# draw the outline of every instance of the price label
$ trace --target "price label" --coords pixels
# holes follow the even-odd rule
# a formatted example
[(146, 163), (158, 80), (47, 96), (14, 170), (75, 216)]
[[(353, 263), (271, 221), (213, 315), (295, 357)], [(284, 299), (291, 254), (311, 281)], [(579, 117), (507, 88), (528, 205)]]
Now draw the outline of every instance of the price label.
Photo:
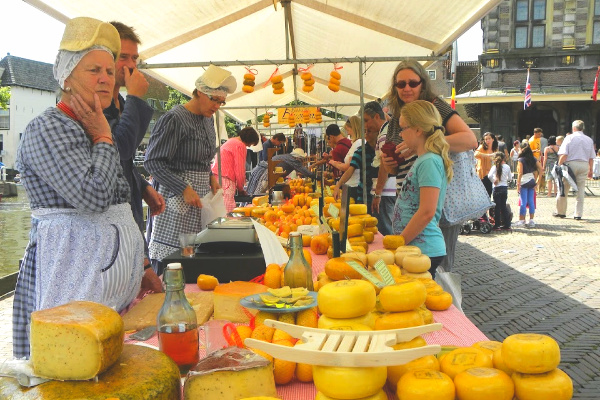
[(327, 223), (327, 221), (326, 219), (323, 215), (321, 218), (322, 224), (330, 234), (333, 232)]
[(355, 270), (372, 283), (380, 288), (387, 286), (361, 265), (354, 261), (347, 261), (347, 265), (348, 264)]
[(394, 279), (390, 273), (384, 261), (380, 259), (375, 263), (374, 268), (378, 271), (384, 282), (386, 286), (395, 284), (395, 280)]
[(328, 211), (331, 216), (335, 218), (338, 218), (340, 210), (332, 203), (330, 203), (328, 209)]
[(330, 186), (325, 186), (324, 188), (325, 196), (332, 197), (333, 195), (332, 191), (331, 190)]
[(310, 206), (310, 207), (318, 218), (319, 214), (319, 207), (318, 203), (316, 204)]
[(352, 247), (351, 244), (347, 238), (346, 240), (346, 252), (352, 251)]

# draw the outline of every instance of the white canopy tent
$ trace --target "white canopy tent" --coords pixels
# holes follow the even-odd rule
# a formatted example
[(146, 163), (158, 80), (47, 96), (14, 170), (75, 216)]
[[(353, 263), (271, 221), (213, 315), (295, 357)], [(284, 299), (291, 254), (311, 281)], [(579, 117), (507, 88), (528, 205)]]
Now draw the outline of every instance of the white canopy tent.
[[(330, 0), (59, 0), (23, 0), (64, 23), (76, 16), (88, 16), (107, 21), (117, 20), (134, 27), (142, 40), (140, 55), (147, 73), (190, 96), (194, 86), (194, 82), (210, 62), (226, 67), (238, 80), (238, 91), (228, 97), (225, 112), (241, 123), (267, 111), (297, 99), (312, 105), (340, 104), (336, 111), (346, 115), (357, 113), (361, 102), (383, 97), (389, 90), (393, 71), (400, 57), (410, 57), (429, 62), (443, 54), (456, 39), (498, 4), (499, 0)], [(305, 68), (312, 62), (319, 62), (310, 70), (316, 81), (314, 91), (307, 93), (301, 91), (302, 81), (295, 71), (299, 68)], [(274, 95), (269, 85), (262, 87), (277, 67), (284, 78), (285, 94)], [(241, 91), (245, 66), (257, 70), (255, 91), (249, 94)], [(341, 90), (335, 93), (327, 88), (330, 72), (334, 67), (334, 61), (340, 62)]]

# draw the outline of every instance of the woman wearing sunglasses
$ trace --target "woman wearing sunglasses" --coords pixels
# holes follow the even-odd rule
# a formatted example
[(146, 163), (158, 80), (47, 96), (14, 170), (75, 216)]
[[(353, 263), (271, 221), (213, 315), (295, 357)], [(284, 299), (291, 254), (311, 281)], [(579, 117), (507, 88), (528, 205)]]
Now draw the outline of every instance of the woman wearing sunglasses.
[[(399, 120), (402, 108), (406, 105), (416, 100), (426, 100), (434, 105), (442, 117), (442, 124), (445, 129), (445, 137), (450, 147), (450, 152), (460, 152), (475, 149), (478, 144), (476, 137), (464, 121), (450, 105), (434, 93), (428, 73), (419, 62), (412, 60), (400, 61), (392, 77), (389, 99), (389, 109), (392, 115), (392, 119), (388, 125), (387, 140), (397, 144), (396, 153), (401, 153), (403, 160), (399, 165), (392, 157), (382, 157), (383, 164), (389, 174), (397, 174), (397, 189), (401, 187), (408, 172), (417, 158), (413, 151), (404, 144), (400, 134), (401, 130)], [(441, 264), (445, 271), (450, 271), (453, 267), (455, 246), (460, 229), (460, 224), (448, 227), (443, 227), (442, 230), (446, 244), (447, 257)]]

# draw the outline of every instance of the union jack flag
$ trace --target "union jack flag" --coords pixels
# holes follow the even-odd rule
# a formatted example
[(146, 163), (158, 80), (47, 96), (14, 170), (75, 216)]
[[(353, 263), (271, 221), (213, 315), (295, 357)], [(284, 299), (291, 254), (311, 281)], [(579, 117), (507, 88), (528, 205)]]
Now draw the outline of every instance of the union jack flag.
[(529, 72), (529, 67), (528, 69), (527, 78), (525, 92), (524, 106), (524, 110), (531, 106), (531, 88)]

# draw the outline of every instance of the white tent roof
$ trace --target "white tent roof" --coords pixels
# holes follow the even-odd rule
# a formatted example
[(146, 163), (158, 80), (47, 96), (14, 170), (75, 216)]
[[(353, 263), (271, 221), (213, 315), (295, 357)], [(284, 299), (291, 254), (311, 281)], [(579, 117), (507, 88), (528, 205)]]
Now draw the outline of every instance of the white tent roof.
[[(274, 108), (298, 99), (313, 105), (332, 104), (347, 104), (336, 109), (347, 116), (356, 113), (360, 102), (359, 64), (356, 57), (366, 58), (431, 57), (442, 55), (456, 39), (498, 4), (500, 0), (347, 0), (79, 0), (23, 0), (63, 22), (73, 17), (88, 16), (107, 21), (117, 20), (134, 27), (141, 38), (140, 55), (150, 74), (169, 85), (190, 95), (197, 77), (202, 74), (204, 64), (212, 62), (227, 66), (238, 81), (237, 92), (228, 96), (225, 111), (240, 122), (252, 119), (257, 106), (259, 116), (266, 111), (266, 106)], [(398, 61), (364, 62), (363, 88), (365, 101), (383, 97), (389, 89), (393, 71)], [(341, 90), (335, 93), (326, 88), (334, 63), (317, 64), (311, 69), (316, 81), (314, 92), (306, 93), (301, 90), (303, 80), (293, 74), (294, 67), (306, 68), (308, 64), (288, 64), (286, 60), (314, 60), (347, 58), (350, 62), (341, 62)], [(277, 67), (284, 77), (285, 94), (274, 95), (270, 86), (262, 87)], [(249, 95), (241, 91), (243, 76), (246, 71), (244, 64), (257, 70), (255, 91)], [(194, 67), (153, 68), (157, 64), (197, 63)], [(294, 80), (298, 88), (294, 92)]]

